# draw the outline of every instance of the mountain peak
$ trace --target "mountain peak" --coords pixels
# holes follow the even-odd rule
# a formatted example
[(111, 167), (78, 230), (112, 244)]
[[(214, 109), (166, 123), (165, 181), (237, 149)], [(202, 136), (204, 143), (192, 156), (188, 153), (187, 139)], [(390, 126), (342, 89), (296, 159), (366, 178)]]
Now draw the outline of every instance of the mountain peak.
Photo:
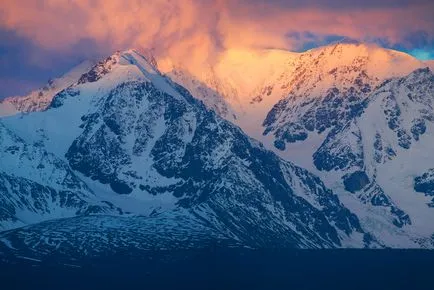
[[(0, 103), (0, 115), (10, 115), (19, 112), (31, 112), (45, 109), (55, 95), (75, 82), (81, 83), (95, 81), (115, 69), (117, 73), (117, 77), (129, 79), (146, 79), (151, 80), (152, 76), (161, 75), (162, 72), (191, 91), (195, 96), (221, 111), (229, 112), (235, 110), (235, 114), (230, 113), (226, 115), (239, 117), (250, 110), (252, 104), (261, 104), (262, 109), (254, 114), (262, 118), (265, 111), (269, 110), (277, 101), (286, 95), (300, 82), (308, 78), (318, 89), (315, 79), (322, 78), (322, 84), (327, 80), (327, 84), (340, 82), (329, 73), (339, 70), (339, 75), (347, 79), (356, 79), (359, 73), (366, 74), (370, 79), (375, 80), (379, 83), (387, 78), (405, 75), (426, 64), (407, 54), (392, 50), (382, 48), (374, 44), (356, 42), (350, 39), (343, 39), (335, 43), (300, 53), (276, 49), (229, 49), (221, 53), (219, 57), (212, 63), (206, 64), (192, 71), (180, 63), (170, 59), (159, 59), (157, 64), (153, 49), (132, 48), (121, 51), (117, 51), (109, 57), (90, 68), (78, 70), (80, 74), (63, 85), (59, 86), (49, 94), (44, 94), (44, 98), (39, 98), (39, 91), (24, 102), (24, 98), (14, 98), (13, 102)], [(213, 97), (218, 100), (205, 100)]]
[(309, 56), (316, 55), (318, 54), (341, 59), (351, 59), (363, 57), (375, 62), (383, 63), (386, 62), (404, 62), (402, 61), (417, 63), (420, 65), (422, 62), (417, 59), (413, 56), (404, 52), (396, 50), (385, 48), (375, 43), (354, 41), (344, 39), (344, 40), (308, 50), (302, 53)]

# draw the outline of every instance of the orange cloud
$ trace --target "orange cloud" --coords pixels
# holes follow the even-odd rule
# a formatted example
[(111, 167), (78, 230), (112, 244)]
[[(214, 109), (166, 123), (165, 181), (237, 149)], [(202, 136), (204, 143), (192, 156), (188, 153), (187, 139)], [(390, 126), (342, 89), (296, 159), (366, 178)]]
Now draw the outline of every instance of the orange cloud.
[(112, 50), (138, 46), (152, 48), (162, 57), (168, 56), (198, 65), (204, 61), (215, 58), (221, 50), (236, 47), (266, 47), (296, 49), (306, 40), (288, 37), (288, 32), (311, 32), (319, 38), (330, 34), (346, 36), (362, 40), (381, 38), (393, 44), (403, 42), (411, 32), (425, 31), (432, 41), (434, 34), (433, 4), (427, 1), (418, 1), (409, 6), (352, 7), (347, 5), (341, 9), (331, 8), (320, 4), (310, 5), (299, 4), (300, 1), (268, 1), (254, 0), (250, 1), (224, 0), (209, 1), (205, 0), (20, 0), (1, 0), (0, 5), (0, 27), (13, 31), (31, 40), (43, 48), (67, 51), (82, 39), (91, 39), (102, 46), (109, 46)]

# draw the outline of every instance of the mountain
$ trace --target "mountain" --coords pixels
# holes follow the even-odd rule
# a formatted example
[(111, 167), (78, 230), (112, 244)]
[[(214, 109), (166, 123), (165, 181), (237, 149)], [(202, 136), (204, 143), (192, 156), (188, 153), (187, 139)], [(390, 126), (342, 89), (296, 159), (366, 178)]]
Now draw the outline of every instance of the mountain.
[[(362, 225), (383, 243), (396, 247), (413, 247), (414, 243), (429, 247), (434, 228), (423, 225), (425, 221), (433, 218), (432, 213), (427, 207), (430, 202), (428, 198), (417, 195), (414, 188), (425, 188), (426, 182), (422, 182), (429, 174), (429, 168), (411, 169), (401, 176), (408, 181), (398, 189), (390, 185), (395, 182), (391, 175), (381, 182), (378, 177), (387, 172), (396, 174), (396, 169), (376, 166), (373, 171), (368, 172), (366, 157), (381, 148), (382, 153), (377, 153), (377, 159), (388, 159), (402, 148), (406, 154), (410, 150), (412, 158), (426, 158), (422, 164), (429, 165), (428, 145), (419, 149), (408, 149), (410, 143), (431, 144), (426, 140), (434, 134), (429, 129), (432, 93), (429, 89), (432, 85), (431, 77), (423, 77), (430, 73), (425, 69), (429, 62), (422, 62), (407, 54), (361, 43), (338, 43), (297, 54), (281, 51), (227, 51), (212, 68), (213, 72), (211, 81), (203, 77), (204, 73), (196, 73), (196, 77), (187, 81), (181, 77), (177, 67), (177, 77), (169, 70), (168, 75), (187, 88), (198, 98), (226, 100), (236, 118), (222, 114), (226, 118), (236, 123), (251, 136), (263, 142), (264, 146), (282, 157), (317, 174), (331, 188), (335, 191), (348, 207), (362, 219)], [(401, 105), (392, 106), (396, 94), (406, 94), (398, 90), (390, 93), (389, 107), (373, 101), (389, 80), (406, 83), (411, 89), (407, 94), (418, 92), (426, 105), (416, 100), (403, 100)], [(365, 120), (367, 107), (371, 110), (387, 110), (392, 128), (382, 129), (384, 117), (379, 113), (370, 116), (370, 124), (360, 123), (361, 119)], [(391, 129), (398, 140), (394, 150), (390, 145), (396, 142), (380, 133)], [(400, 124), (401, 106), (405, 108), (408, 119), (404, 128)], [(376, 138), (359, 132), (367, 126), (374, 128)], [(232, 96), (228, 97), (228, 90), (221, 83), (232, 86)], [(412, 161), (408, 161), (394, 166), (411, 167)], [(203, 86), (214, 93), (207, 95)], [(422, 189), (425, 195), (430, 195), (429, 190)]]
[[(0, 238), (6, 251), (30, 252), (38, 256), (47, 251), (70, 252), (70, 247), (81, 248), (80, 253), (91, 251), (87, 247), (106, 249), (112, 245), (144, 247), (163, 247), (165, 242), (189, 246), (203, 241), (261, 247), (329, 248), (340, 247), (376, 247), (381, 245), (361, 227), (357, 216), (344, 207), (336, 195), (316, 176), (288, 161), (282, 159), (245, 134), (241, 129), (219, 116), (190, 94), (187, 90), (161, 74), (154, 64), (134, 50), (118, 52), (97, 64), (79, 78), (77, 82), (55, 95), (45, 111), (2, 118), (5, 129), (17, 136), (12, 143), (25, 144), (37, 151), (30, 156), (48, 155), (53, 157), (52, 163), (38, 168), (36, 157), (31, 164), (19, 154), (6, 162), (16, 169), (5, 168), (5, 173), (15, 176), (15, 171), (27, 173), (20, 176), (43, 186), (54, 186), (61, 189), (66, 182), (65, 173), (74, 176), (70, 191), (99, 205), (108, 205), (97, 212), (80, 210), (72, 217), (62, 215), (51, 216), (50, 220), (1, 233)], [(56, 236), (56, 242), (37, 242), (41, 236), (50, 241)], [(53, 174), (57, 162), (63, 171)], [(41, 195), (42, 202), (51, 201), (47, 195)], [(77, 244), (70, 245), (73, 236), (77, 238)], [(8, 144), (5, 148), (24, 145)], [(97, 224), (99, 230), (91, 230)]]
[[(86, 187), (79, 196), (85, 200), (83, 207), (100, 206), (96, 212), (87, 212), (76, 205), (68, 216), (51, 216), (38, 220), (43, 222), (2, 233), (0, 237), (7, 252), (22, 247), (24, 252), (41, 253), (36, 236), (62, 236), (61, 242), (70, 240), (77, 225), (83, 223), (84, 232), (79, 239), (85, 253), (88, 245), (105, 250), (110, 243), (125, 247), (143, 244), (145, 248), (168, 247), (169, 242), (192, 248), (211, 243), (260, 247), (295, 247), (304, 248), (369, 247), (432, 248), (434, 228), (427, 222), (433, 218), (432, 161), (429, 149), (432, 143), (433, 87), (432, 73), (425, 64), (406, 54), (369, 45), (338, 43), (301, 53), (272, 50), (232, 50), (224, 52), (217, 62), (195, 71), (188, 70), (180, 63), (155, 61), (151, 54), (144, 56), (135, 50), (119, 52), (98, 63), (53, 97), (44, 110), (2, 118), (3, 126), (23, 142), (59, 159)], [(86, 232), (94, 237), (101, 236), (100, 244), (87, 243)], [(156, 222), (162, 230), (154, 234), (150, 229)], [(21, 176), (44, 186), (51, 186), (31, 177)], [(136, 237), (132, 237), (133, 228), (144, 228)], [(50, 243), (41, 247), (56, 248), (58, 244)], [(90, 229), (93, 223), (99, 225), (97, 232)], [(164, 240), (165, 232), (176, 240)], [(72, 229), (67, 232), (59, 230), (60, 226)], [(191, 229), (201, 228), (200, 233)]]
[[(224, 117), (238, 125), (251, 136), (265, 142), (273, 142), (281, 148), (288, 142), (294, 139), (306, 138), (312, 130), (321, 131), (330, 126), (327, 124), (313, 124), (299, 124), (287, 119), (289, 114), (281, 114), (281, 111), (293, 110), (299, 114), (295, 117), (309, 123), (321, 121), (313, 120), (311, 115), (321, 104), (322, 100), (328, 95), (328, 91), (335, 88), (343, 95), (363, 93), (375, 87), (388, 78), (407, 75), (414, 70), (426, 66), (426, 64), (405, 53), (386, 49), (373, 45), (357, 43), (337, 43), (303, 52), (297, 53), (280, 50), (252, 50), (232, 49), (224, 52), (213, 64), (205, 65), (198, 70), (191, 70), (173, 62), (160, 64), (165, 74), (186, 88), (196, 97), (204, 101), (209, 108), (214, 109)], [(353, 106), (361, 101), (353, 100), (349, 105)], [(317, 110), (319, 114), (327, 108)], [(314, 119), (325, 119), (324, 115)], [(267, 137), (262, 136), (265, 130)]]
[(0, 116), (7, 116), (16, 114), (21, 112), (26, 113), (45, 110), (55, 95), (74, 83), (86, 72), (94, 65), (94, 61), (84, 61), (59, 78), (49, 80), (47, 84), (43, 88), (33, 91), (27, 96), (10, 97), (0, 100)]
[[(186, 88), (194, 97), (203, 101), (206, 106), (228, 120), (235, 123), (251, 136), (265, 142), (262, 135), (264, 131), (263, 124), (270, 112), (275, 115), (277, 110), (272, 110), (277, 103), (282, 102), (291, 96), (299, 101), (293, 101), (288, 105), (296, 108), (300, 107), (303, 112), (313, 105), (313, 99), (317, 100), (315, 104), (326, 95), (326, 91), (334, 87), (339, 88), (344, 91), (351, 89), (361, 89), (363, 85), (376, 86), (386, 79), (397, 76), (403, 76), (418, 68), (426, 67), (430, 63), (420, 61), (409, 55), (401, 52), (386, 49), (373, 45), (358, 43), (339, 43), (326, 46), (299, 53), (273, 49), (231, 49), (224, 51), (214, 62), (205, 63), (198, 69), (189, 68), (182, 62), (170, 59), (156, 60), (149, 51), (140, 51), (158, 70), (175, 82)], [(267, 135), (275, 136), (276, 142), (282, 143), (283, 129), (275, 133), (269, 119), (265, 124)], [(24, 98), (13, 98), (19, 100), (32, 99), (34, 103), (39, 99), (35, 94)], [(9, 103), (0, 103), (0, 110), (6, 111)], [(281, 124), (286, 123), (286, 126), (299, 126), (288, 124), (290, 120), (277, 120)], [(81, 75), (76, 74), (73, 80), (77, 81)], [(47, 106), (41, 106), (38, 110), (43, 110)], [(17, 110), (26, 112), (25, 107)], [(301, 135), (309, 134), (308, 130)], [(76, 71), (85, 72), (76, 68)], [(352, 85), (356, 82), (360, 85)]]
[(320, 133), (341, 125), (360, 113), (363, 108), (368, 95), (372, 91), (386, 79), (406, 75), (418, 68), (424, 67), (423, 63), (406, 54), (377, 47), (360, 44), (337, 44), (329, 47), (312, 50), (304, 55), (309, 61), (298, 67), (289, 83), (290, 90), (287, 96), (279, 101), (268, 114), (264, 121), (265, 135), (272, 135), (274, 139), (274, 146), (283, 151), (287, 143), (291, 143), (301, 140), (305, 140), (311, 133)]
[[(396, 236), (418, 237), (416, 242), (429, 245), (434, 228), (425, 223), (434, 217), (433, 212), (428, 206), (429, 198), (416, 194), (417, 181), (424, 185), (423, 180), (428, 179), (429, 170), (434, 162), (429, 154), (433, 136), (432, 126), (433, 106), (433, 73), (427, 68), (419, 68), (407, 75), (402, 76), (390, 74), (389, 79), (385, 80), (366, 70), (353, 65), (350, 70), (345, 66), (338, 69), (343, 71), (337, 74), (338, 81), (330, 83), (324, 87), (321, 82), (321, 89), (318, 94), (310, 92), (302, 96), (292, 93), (277, 103), (264, 121), (264, 139), (269, 148), (275, 147), (281, 156), (316, 173), (337, 193), (347, 207), (356, 212), (365, 227), (385, 244), (396, 243), (402, 238)], [(393, 61), (381, 64), (382, 69), (392, 70), (397, 61), (394, 56)], [(309, 88), (304, 81), (301, 90)], [(429, 196), (429, 191), (425, 189), (425, 194)], [(404, 62), (409, 63), (407, 55)], [(360, 203), (354, 201), (356, 197)]]
[[(205, 64), (198, 70), (192, 70), (184, 67), (182, 63), (157, 63), (164, 73), (177, 83), (181, 84), (210, 108), (214, 110), (227, 119), (235, 122), (239, 125), (248, 119), (248, 123), (254, 122), (259, 127), (265, 115), (282, 96), (277, 93), (273, 93), (273, 84), (278, 79), (292, 72), (300, 54), (279, 50), (259, 50), (231, 49), (224, 52), (215, 63)], [(262, 106), (254, 106), (259, 100)]]

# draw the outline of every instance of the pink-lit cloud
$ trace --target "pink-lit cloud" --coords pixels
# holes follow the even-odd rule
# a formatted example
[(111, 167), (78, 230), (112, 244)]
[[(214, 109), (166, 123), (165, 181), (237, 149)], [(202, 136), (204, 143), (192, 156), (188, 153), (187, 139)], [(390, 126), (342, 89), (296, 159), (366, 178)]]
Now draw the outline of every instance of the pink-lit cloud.
[(309, 32), (319, 40), (328, 35), (339, 35), (361, 40), (381, 39), (391, 45), (398, 43), (406, 44), (409, 34), (424, 32), (430, 41), (434, 41), (434, 4), (430, 1), (369, 1), (364, 2), (336, 0), (332, 1), (234, 0), (46, 0), (1, 0), (0, 5), (0, 28), (14, 31), (19, 35), (28, 39), (44, 49), (68, 52), (84, 39), (90, 39), (102, 48), (111, 50), (138, 47), (154, 48), (156, 53), (163, 57), (167, 55), (180, 59), (188, 59), (193, 63), (199, 63), (207, 59), (213, 58), (222, 50), (234, 47), (267, 47), (293, 49), (299, 49), (307, 39), (300, 37), (287, 37), (295, 32)]

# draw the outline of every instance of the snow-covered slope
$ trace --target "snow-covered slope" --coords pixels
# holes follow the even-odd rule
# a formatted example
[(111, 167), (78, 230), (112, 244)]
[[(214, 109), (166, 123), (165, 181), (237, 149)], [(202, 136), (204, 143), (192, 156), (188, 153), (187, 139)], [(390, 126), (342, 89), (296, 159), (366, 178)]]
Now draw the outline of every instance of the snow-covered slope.
[[(28, 144), (36, 144), (69, 164), (69, 168), (92, 190), (99, 201), (106, 201), (123, 211), (142, 216), (164, 216), (167, 223), (175, 223), (174, 219), (184, 218), (187, 223), (169, 229), (188, 235), (188, 227), (198, 222), (210, 233), (217, 233), (245, 245), (257, 247), (280, 247), (325, 248), (346, 246), (359, 247), (378, 245), (373, 238), (360, 227), (357, 217), (344, 207), (334, 193), (325, 187), (320, 179), (303, 169), (281, 159), (245, 134), (237, 127), (206, 108), (203, 103), (193, 98), (187, 90), (161, 75), (155, 66), (134, 50), (117, 53), (95, 66), (76, 83), (57, 94), (45, 111), (5, 118), (1, 120)], [(53, 221), (13, 232), (2, 237), (10, 243), (36, 229), (58, 234), (53, 226)], [(101, 222), (111, 230), (100, 232), (111, 234), (113, 224)], [(58, 225), (69, 224), (63, 219)], [(120, 221), (124, 217), (110, 217)], [(114, 222), (123, 227), (125, 222)], [(139, 222), (146, 224), (148, 220), (143, 219)], [(97, 223), (102, 220), (95, 217)]]
[(178, 65), (169, 66), (164, 63), (158, 65), (163, 67), (166, 75), (189, 90), (197, 98), (203, 100), (206, 105), (227, 119), (236, 123), (252, 136), (257, 137), (261, 135), (261, 125), (267, 113), (277, 101), (281, 99), (284, 95), (278, 82), (282, 78), (291, 75), (298, 61), (299, 54), (280, 50), (254, 50), (232, 49), (223, 53), (216, 63), (204, 65), (199, 71), (188, 72), (189, 70)]
[(398, 76), (403, 76), (425, 65), (409, 55), (399, 52), (362, 44), (338, 44), (309, 51), (303, 54), (301, 63), (296, 69), (292, 77), (288, 82), (289, 91), (287, 96), (278, 102), (269, 113), (264, 122), (265, 134), (273, 137), (276, 148), (284, 150), (286, 144), (306, 139), (311, 132), (321, 133), (334, 127), (341, 125), (360, 113), (364, 106), (367, 97), (372, 90), (386, 79)]
[[(414, 187), (415, 191), (424, 193), (428, 196), (433, 197), (434, 195), (434, 168), (431, 168), (427, 170), (422, 174), (414, 178)], [(429, 205), (430, 207), (434, 207), (434, 197), (432, 201)]]
[(0, 251), (3, 257), (11, 255), (39, 260), (47, 259), (47, 253), (51, 258), (54, 254), (58, 261), (70, 262), (91, 256), (104, 256), (120, 254), (127, 255), (136, 255), (144, 251), (149, 255), (149, 251), (162, 250), (197, 249), (207, 248), (245, 246), (231, 237), (226, 236), (217, 230), (209, 227), (199, 219), (180, 211), (151, 217), (139, 216), (124, 217), (103, 215), (85, 216), (52, 220), (0, 233)]
[(29, 144), (8, 129), (0, 121), (0, 202), (1, 206), (0, 217), (0, 229), (7, 229), (54, 218), (74, 216), (95, 213), (117, 213), (116, 209), (109, 203), (98, 200), (88, 186), (74, 174), (65, 161), (44, 150), (41, 144)]
[(0, 117), (12, 115), (19, 113), (25, 113), (45, 110), (55, 95), (74, 83), (95, 64), (91, 61), (84, 61), (59, 78), (54, 79), (49, 81), (47, 85), (40, 89), (36, 90), (25, 96), (9, 97), (3, 100), (0, 100)]
[[(344, 96), (353, 95), (372, 89), (386, 79), (395, 76), (402, 76), (427, 65), (405, 53), (386, 49), (374, 45), (347, 43), (338, 43), (300, 53), (296, 53), (279, 50), (227, 50), (213, 65), (204, 65), (201, 69), (190, 72), (185, 68), (176, 65), (163, 63), (161, 65), (168, 76), (185, 87), (196, 97), (204, 101), (207, 106), (238, 125), (251, 136), (262, 140), (263, 122), (267, 134), (277, 141), (277, 147), (282, 147), (284, 143), (295, 139), (304, 138), (311, 130), (320, 131), (329, 124), (317, 124), (317, 128), (311, 128), (312, 124), (299, 124), (294, 121), (302, 118), (315, 123), (311, 115), (318, 111), (318, 119), (326, 117), (320, 115), (324, 109), (320, 108), (322, 102), (330, 93)], [(361, 100), (351, 100), (348, 106), (352, 106)], [(284, 110), (293, 112), (282, 114)], [(288, 119), (291, 115), (295, 120)]]
[[(342, 106), (342, 96), (336, 95), (323, 101), (324, 106), (331, 108), (337, 112), (339, 119), (320, 136), (312, 133), (306, 140), (293, 140), (299, 142), (286, 144), (280, 154), (286, 158), (293, 160), (298, 164), (315, 172), (339, 195), (345, 205), (357, 213), (363, 225), (376, 235), (384, 243), (404, 246), (418, 243), (423, 246), (429, 245), (434, 228), (430, 222), (434, 217), (434, 211), (429, 207), (432, 203), (430, 195), (430, 171), (434, 162), (431, 150), (434, 140), (434, 74), (427, 68), (416, 70), (407, 76), (386, 81), (364, 95), (362, 103), (355, 114), (345, 114), (346, 106)], [(296, 119), (297, 115), (285, 113)], [(337, 101), (339, 106), (333, 106)]]
[[(434, 227), (426, 222), (434, 218), (434, 212), (428, 207), (429, 199), (420, 194), (416, 194), (414, 190), (414, 179), (417, 175), (421, 175), (431, 168), (434, 160), (430, 150), (434, 141), (434, 75), (428, 68), (417, 70), (406, 77), (383, 83), (373, 94), (364, 114), (354, 121), (360, 134), (361, 153), (363, 157), (363, 165), (358, 168), (364, 170), (371, 181), (376, 182), (398, 207), (409, 215), (412, 225), (409, 230), (428, 236), (434, 232)], [(349, 167), (343, 166), (344, 171)], [(321, 146), (327, 146), (326, 142)]]

